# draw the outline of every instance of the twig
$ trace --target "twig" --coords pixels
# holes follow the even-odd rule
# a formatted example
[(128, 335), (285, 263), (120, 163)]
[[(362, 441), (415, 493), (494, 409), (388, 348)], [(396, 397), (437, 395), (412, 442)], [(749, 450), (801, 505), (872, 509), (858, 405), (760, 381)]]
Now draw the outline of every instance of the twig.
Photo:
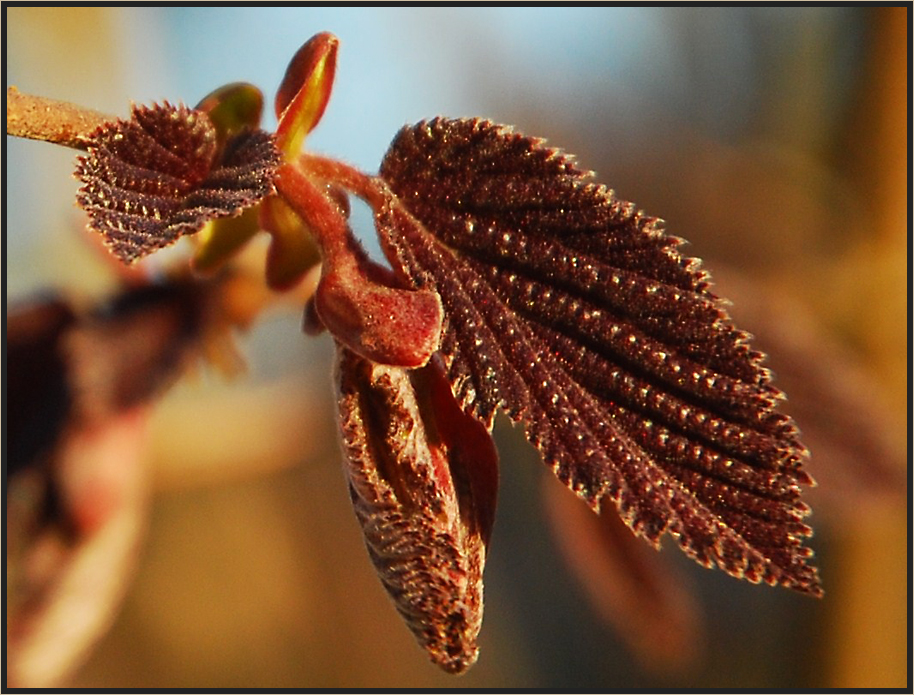
[(46, 141), (83, 150), (87, 148), (86, 140), (96, 129), (105, 123), (116, 119), (105, 114), (70, 103), (21, 93), (17, 88), (12, 86), (7, 89), (7, 135)]

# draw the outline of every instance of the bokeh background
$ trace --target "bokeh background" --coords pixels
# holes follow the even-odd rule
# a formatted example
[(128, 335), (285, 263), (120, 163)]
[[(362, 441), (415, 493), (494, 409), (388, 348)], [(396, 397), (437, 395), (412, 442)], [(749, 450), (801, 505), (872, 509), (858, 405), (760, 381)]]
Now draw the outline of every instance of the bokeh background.
[[(822, 602), (744, 583), (693, 565), (670, 545), (662, 551), (700, 608), (700, 648), (690, 660), (633, 654), (621, 625), (608, 623), (566, 563), (543, 506), (543, 487), (555, 483), (516, 428), (496, 426), (502, 461), (501, 497), (486, 576), (486, 616), (478, 665), (457, 681), (430, 666), (392, 607), (368, 562), (340, 470), (333, 413), (330, 340), (303, 338), (297, 309), (268, 313), (239, 342), (248, 362), (248, 373), (230, 382), (205, 370), (173, 389), (155, 409), (148, 461), (151, 500), (146, 537), (129, 590), (112, 626), (66, 684), (78, 687), (537, 687), (605, 690), (660, 687), (783, 688), (904, 686), (909, 642), (906, 428), (908, 276), (908, 10), (856, 8), (605, 9), (7, 8), (6, 80), (20, 89), (124, 116), (131, 101), (181, 100), (191, 105), (220, 84), (242, 80), (256, 83), (270, 99), (292, 54), (313, 33), (332, 30), (342, 41), (333, 98), (308, 147), (374, 172), (392, 136), (403, 124), (436, 115), (486, 116), (562, 146), (624, 197), (665, 220), (713, 274), (720, 294), (735, 299), (733, 314), (768, 351), (785, 391), (801, 393), (795, 414), (813, 452), (815, 546), (827, 594)], [(52, 287), (87, 302), (111, 290), (111, 275), (85, 242), (72, 177), (73, 151), (6, 138), (4, 234), (8, 304)], [(371, 248), (370, 217), (357, 207), (356, 226)], [(776, 344), (797, 359), (777, 364)]]

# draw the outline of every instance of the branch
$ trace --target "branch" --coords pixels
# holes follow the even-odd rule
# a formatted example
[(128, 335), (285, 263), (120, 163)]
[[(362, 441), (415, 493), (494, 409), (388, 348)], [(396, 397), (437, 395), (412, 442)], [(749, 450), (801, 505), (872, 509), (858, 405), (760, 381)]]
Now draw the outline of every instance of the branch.
[(86, 140), (94, 131), (105, 123), (116, 119), (105, 114), (70, 103), (21, 93), (16, 87), (12, 86), (7, 89), (7, 135), (46, 141), (82, 150), (87, 148)]

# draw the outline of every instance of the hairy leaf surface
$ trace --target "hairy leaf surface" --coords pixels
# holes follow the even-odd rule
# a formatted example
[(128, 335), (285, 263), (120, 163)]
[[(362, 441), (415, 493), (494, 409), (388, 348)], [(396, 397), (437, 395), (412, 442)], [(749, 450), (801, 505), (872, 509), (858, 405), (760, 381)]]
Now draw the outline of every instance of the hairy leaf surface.
[(775, 409), (780, 396), (746, 334), (733, 325), (696, 261), (678, 253), (681, 240), (664, 232), (661, 220), (647, 216), (580, 171), (569, 156), (489, 121), (436, 119), (403, 129), (393, 141), (379, 172), (397, 197), (376, 216), (385, 251), (396, 270), (417, 287), (432, 287), (440, 293), (446, 317), (441, 350), (456, 397), (464, 408), (490, 426), (497, 408), (525, 423), (527, 435), (562, 481), (597, 510), (604, 498), (614, 501), (625, 523), (654, 545), (668, 531), (690, 556), (706, 566), (717, 565), (734, 575), (820, 594), (816, 571), (805, 562), (811, 553), (800, 541), (811, 532), (802, 520), (809, 510), (800, 499), (799, 485), (812, 483), (801, 467), (806, 452), (791, 421)]
[(497, 455), (491, 438), (481, 423), (459, 410), (437, 361), (415, 370), (375, 364), (340, 346), (338, 356), (340, 426), (351, 497), (371, 558), (384, 585), (413, 633), (435, 663), (448, 672), (459, 673), (470, 667), (478, 657), (477, 638), (483, 617), (483, 568), (494, 515), (497, 486)]
[(77, 197), (78, 204), (89, 214), (90, 227), (103, 235), (106, 243), (121, 260), (129, 264), (157, 249), (173, 244), (181, 236), (199, 231), (207, 221), (221, 217), (234, 217), (273, 191), (272, 176), (280, 157), (268, 134), (260, 130), (245, 130), (231, 138), (220, 149), (215, 128), (204, 112), (166, 103), (150, 107), (136, 106), (130, 121), (119, 120), (101, 128), (94, 134), (86, 156), (79, 158), (76, 175), (83, 183)]

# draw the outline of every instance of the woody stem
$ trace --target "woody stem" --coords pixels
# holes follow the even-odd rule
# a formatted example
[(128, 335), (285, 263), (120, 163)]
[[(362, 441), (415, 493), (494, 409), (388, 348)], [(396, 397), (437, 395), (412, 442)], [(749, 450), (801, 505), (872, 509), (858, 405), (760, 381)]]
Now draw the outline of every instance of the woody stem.
[(16, 87), (12, 86), (7, 89), (7, 122), (6, 131), (8, 135), (44, 141), (83, 150), (87, 149), (87, 139), (97, 129), (104, 124), (115, 119), (105, 114), (70, 103), (22, 93)]

